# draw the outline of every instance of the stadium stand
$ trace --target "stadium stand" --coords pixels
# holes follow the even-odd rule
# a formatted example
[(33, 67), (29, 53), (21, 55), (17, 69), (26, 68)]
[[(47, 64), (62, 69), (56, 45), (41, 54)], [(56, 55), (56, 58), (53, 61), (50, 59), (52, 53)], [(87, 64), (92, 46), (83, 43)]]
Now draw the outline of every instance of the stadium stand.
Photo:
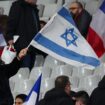
[[(75, 91), (84, 90), (86, 90), (90, 95), (92, 91), (95, 87), (96, 87), (101, 79), (105, 74), (105, 65), (104, 63), (102, 64), (98, 67), (93, 70), (92, 68), (81, 67), (77, 67), (79, 68), (69, 65), (68, 65), (63, 62), (59, 61), (56, 59), (48, 55), (44, 60), (44, 57), (40, 55), (38, 55), (36, 56), (36, 60), (34, 66), (30, 73), (27, 68), (21, 68), (16, 75), (11, 78), (10, 79), (10, 85), (14, 98), (17, 94), (22, 93), (28, 94), (34, 84), (34, 83), (42, 71), (42, 75), (41, 92), (41, 97), (42, 99), (45, 93), (45, 92), (54, 87), (54, 81), (57, 76), (61, 75), (65, 75), (69, 76), (71, 83), (71, 89)], [(39, 15), (41, 20), (43, 20), (48, 21), (54, 13), (58, 11), (64, 3), (69, 3), (75, 0), (38, 0)], [(84, 3), (85, 8), (89, 13), (94, 14), (102, 2), (102, 0), (78, 0)], [(13, 1), (14, 0), (9, 0), (5, 1), (3, 0), (1, 1), (0, 2), (0, 9), (1, 7), (3, 10), (4, 9), (4, 14), (8, 15), (10, 7)], [(0, 10), (1, 15), (3, 12), (1, 12), (1, 9)]]

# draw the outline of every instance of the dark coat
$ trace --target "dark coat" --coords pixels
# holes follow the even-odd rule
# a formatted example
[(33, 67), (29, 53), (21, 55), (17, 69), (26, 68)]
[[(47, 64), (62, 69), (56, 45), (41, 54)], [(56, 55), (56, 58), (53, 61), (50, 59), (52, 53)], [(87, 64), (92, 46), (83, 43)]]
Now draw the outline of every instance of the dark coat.
[(103, 78), (99, 83), (98, 87), (95, 89), (94, 90), (91, 95), (90, 98), (89, 105), (105, 105), (105, 75)]
[(51, 90), (46, 93), (44, 99), (41, 100), (38, 105), (74, 105), (74, 104), (70, 96), (67, 95), (64, 91), (60, 90), (54, 88), (54, 89)]
[(12, 38), (13, 40), (13, 35), (19, 35), (20, 37), (15, 44), (15, 47), (18, 52), (20, 51), (20, 49), (27, 47), (33, 38), (39, 30), (40, 28), (39, 19), (37, 6), (35, 5), (31, 5), (27, 3), (23, 0), (19, 0), (17, 1), (16, 1), (12, 4), (9, 15), (7, 32), (7, 41), (11, 40)]
[(85, 10), (83, 10), (79, 16), (76, 16), (78, 17), (74, 19), (75, 23), (76, 23), (77, 27), (82, 35), (82, 36), (86, 38), (87, 36), (88, 30), (90, 25), (91, 19), (92, 21), (92, 16)]
[(9, 83), (9, 78), (17, 73), (18, 70), (20, 66), (19, 60), (18, 62), (17, 58), (15, 58), (11, 64), (5, 65), (0, 65), (0, 105), (13, 105), (14, 100), (13, 99), (10, 88)]

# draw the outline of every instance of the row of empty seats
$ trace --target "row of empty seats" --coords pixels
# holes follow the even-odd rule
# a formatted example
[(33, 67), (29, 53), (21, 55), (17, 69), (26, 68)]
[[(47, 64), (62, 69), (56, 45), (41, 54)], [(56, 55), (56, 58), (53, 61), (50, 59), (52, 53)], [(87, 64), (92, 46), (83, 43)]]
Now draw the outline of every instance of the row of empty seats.
[[(23, 93), (28, 94), (33, 86), (35, 82), (41, 73), (42, 73), (41, 93), (41, 99), (44, 96), (45, 92), (54, 87), (54, 82), (56, 77), (61, 75), (65, 75), (69, 77), (71, 82), (71, 89), (75, 91), (81, 90), (85, 90), (90, 94), (95, 87), (97, 87), (99, 82), (104, 75), (105, 73), (105, 65), (103, 64), (93, 70), (91, 69), (93, 68), (82, 67), (78, 67), (78, 68), (64, 63), (64, 62), (59, 61), (50, 56), (47, 56), (45, 60), (43, 65), (35, 67), (34, 66), (30, 73), (29, 68), (20, 68), (17, 74), (11, 78), (10, 79), (10, 83), (11, 89), (13, 93), (14, 97), (16, 94)], [(40, 59), (39, 65), (41, 64), (41, 60)]]

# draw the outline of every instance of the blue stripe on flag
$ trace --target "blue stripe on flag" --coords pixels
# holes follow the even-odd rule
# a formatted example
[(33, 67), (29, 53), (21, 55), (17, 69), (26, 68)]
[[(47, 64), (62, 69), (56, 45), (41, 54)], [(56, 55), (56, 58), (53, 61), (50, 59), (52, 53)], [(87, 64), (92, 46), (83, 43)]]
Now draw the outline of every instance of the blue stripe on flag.
[(105, 0), (104, 1), (101, 6), (100, 8), (102, 12), (103, 11), (105, 14)]
[(100, 64), (99, 60), (95, 59), (95, 58), (82, 55), (79, 54), (73, 51), (66, 49), (59, 45), (46, 38), (42, 35), (40, 33), (38, 34), (37, 35), (34, 39), (36, 42), (50, 50), (57, 54), (58, 54), (63, 57), (77, 61), (83, 63), (88, 64), (94, 66), (98, 66)]
[(75, 22), (74, 22), (72, 17), (70, 13), (67, 9), (63, 7), (63, 8), (57, 13), (61, 16), (74, 26), (76, 27)]
[(35, 83), (35, 84), (29, 94), (26, 100), (27, 101), (28, 101), (33, 91), (37, 93), (38, 94), (37, 97), (38, 95), (37, 100), (38, 101), (40, 89), (41, 82), (42, 74), (41, 74), (38, 79)]

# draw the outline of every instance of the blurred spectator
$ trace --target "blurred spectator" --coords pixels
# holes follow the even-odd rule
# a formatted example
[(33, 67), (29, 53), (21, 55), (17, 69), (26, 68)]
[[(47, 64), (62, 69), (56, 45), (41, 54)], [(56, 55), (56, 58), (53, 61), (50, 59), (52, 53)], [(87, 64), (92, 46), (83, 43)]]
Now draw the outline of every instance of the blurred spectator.
[(20, 94), (16, 96), (15, 101), (15, 105), (23, 105), (23, 104), (25, 101), (27, 97), (28, 96), (24, 94)]
[(9, 82), (9, 78), (16, 74), (18, 71), (20, 67), (21, 62), (20, 61), (26, 54), (27, 53), (27, 49), (22, 49), (16, 58), (14, 59), (12, 63), (5, 65), (0, 65), (0, 105), (13, 105), (13, 101), (14, 103), (13, 98), (13, 97), (11, 92)]
[(75, 1), (71, 3), (69, 8), (75, 22), (77, 27), (84, 38), (88, 37), (87, 36), (88, 31), (90, 23), (92, 19), (92, 16), (84, 9), (82, 4), (80, 2), (76, 1)]
[(105, 105), (105, 75), (103, 78), (99, 83), (97, 88), (93, 90), (93, 91), (90, 97), (89, 105)]
[[(19, 37), (15, 43), (14, 46), (18, 53), (22, 48), (23, 48), (27, 47), (32, 40), (33, 38), (37, 33), (40, 29), (40, 25), (39, 21), (38, 10), (36, 4), (37, 0), (18, 0), (14, 2), (11, 7), (9, 15), (8, 23), (7, 36), (7, 40), (10, 45), (13, 44), (13, 36), (15, 35), (19, 35)], [(31, 46), (30, 48), (29, 46), (29, 51), (27, 55), (23, 60), (23, 65), (21, 66), (32, 68), (32, 66), (34, 63), (35, 58), (35, 54), (38, 54), (39, 52), (40, 51), (34, 48), (34, 50)]]
[(6, 37), (7, 27), (8, 16), (6, 15), (0, 15), (0, 34), (1, 32), (4, 36), (5, 37)]
[(74, 105), (73, 101), (70, 95), (70, 92), (71, 90), (69, 78), (66, 76), (60, 76), (56, 78), (55, 83), (55, 88), (54, 88), (46, 93), (44, 99), (41, 100), (38, 105)]
[(87, 92), (83, 91), (80, 91), (76, 93), (75, 96), (75, 101), (76, 99), (75, 104), (76, 105), (90, 105), (88, 104), (89, 102), (89, 96)]

